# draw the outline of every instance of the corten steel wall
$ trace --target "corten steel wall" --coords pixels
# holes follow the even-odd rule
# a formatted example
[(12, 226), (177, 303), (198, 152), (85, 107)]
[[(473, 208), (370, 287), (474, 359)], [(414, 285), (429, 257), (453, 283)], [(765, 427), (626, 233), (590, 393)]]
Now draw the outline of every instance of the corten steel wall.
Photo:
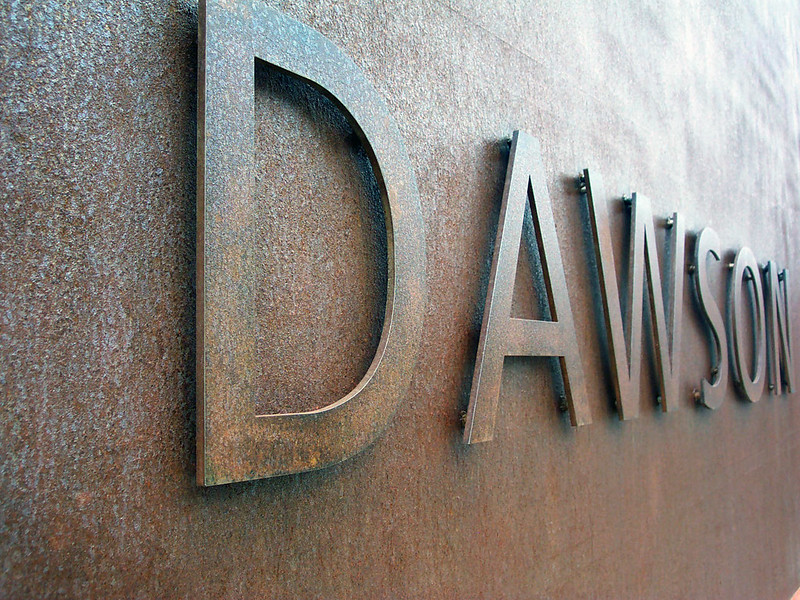
[[(612, 404), (585, 203), (575, 192), (574, 175), (587, 165), (604, 173), (618, 255), (623, 251), (626, 221), (618, 196), (634, 190), (650, 196), (657, 216), (680, 210), (692, 232), (713, 225), (727, 249), (750, 245), (761, 262), (773, 257), (799, 281), (800, 169), (798, 142), (798, 7), (796, 3), (628, 2), (484, 3), (466, 0), (395, 3), (291, 1), (269, 3), (325, 34), (353, 58), (384, 97), (405, 138), (418, 181), (426, 225), (429, 296), (421, 355), (410, 391), (390, 427), (375, 445), (353, 459), (321, 472), (205, 489), (194, 485), (194, 330), (196, 17), (192, 3), (163, 0), (131, 3), (85, 1), (0, 3), (0, 176), (3, 202), (0, 223), (0, 595), (4, 597), (316, 597), (320, 598), (679, 597), (787, 598), (800, 584), (800, 407), (797, 395), (747, 404), (732, 389), (717, 412), (693, 407), (689, 392), (710, 369), (707, 346), (687, 283), (681, 411), (662, 416), (654, 402), (652, 359), (646, 359), (639, 420), (620, 423)], [(375, 183), (347, 123), (316, 93), (260, 65), (256, 67), (257, 160), (265, 280), (258, 296), (264, 410), (286, 411), (328, 403), (350, 390), (373, 356), (383, 317), (386, 249)], [(467, 448), (461, 445), (460, 412), (466, 407), (507, 159), (504, 141), (518, 127), (540, 137), (587, 382), (593, 424), (575, 430), (558, 409), (548, 359), (506, 359), (494, 442)], [(535, 277), (523, 253), (515, 302), (518, 315), (536, 314)], [(800, 349), (800, 288), (794, 285), (794, 349)], [(720, 267), (714, 286), (719, 302), (725, 290)]]

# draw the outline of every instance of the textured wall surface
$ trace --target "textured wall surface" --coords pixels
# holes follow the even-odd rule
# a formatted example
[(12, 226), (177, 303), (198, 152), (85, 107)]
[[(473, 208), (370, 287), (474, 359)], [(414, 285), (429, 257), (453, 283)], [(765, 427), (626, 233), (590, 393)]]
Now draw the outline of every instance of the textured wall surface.
[[(428, 0), (424, 2), (275, 1), (270, 4), (320, 31), (354, 59), (384, 98), (404, 135), (416, 174), (426, 223), (429, 297), (421, 356), (409, 394), (383, 438), (359, 456), (325, 471), (207, 489), (194, 485), (194, 338), (196, 6), (179, 0), (44, 2), (10, 0), (0, 7), (0, 597), (528, 598), (532, 597), (787, 598), (800, 584), (800, 406), (797, 394), (745, 403), (732, 388), (717, 412), (694, 407), (689, 392), (709, 370), (707, 343), (686, 285), (682, 409), (663, 416), (654, 401), (652, 361), (646, 360), (639, 419), (621, 424), (613, 406), (586, 212), (572, 180), (587, 165), (604, 173), (618, 254), (622, 252), (627, 222), (618, 196), (634, 190), (650, 196), (657, 216), (681, 210), (692, 233), (711, 225), (730, 251), (748, 244), (761, 262), (773, 258), (798, 278), (800, 251), (800, 9), (796, 2), (636, 1), (625, 2)], [(263, 206), (264, 286), (257, 300), (262, 331), (263, 407), (278, 412), (323, 405), (346, 393), (363, 375), (375, 350), (383, 317), (386, 250), (374, 179), (347, 123), (314, 91), (256, 65), (258, 197)], [(540, 137), (587, 381), (593, 424), (575, 430), (558, 409), (548, 359), (507, 358), (494, 441), (466, 449), (461, 443), (460, 416), (468, 397), (507, 160), (504, 142), (516, 128)], [(519, 315), (536, 314), (535, 274), (523, 253), (514, 302)], [(800, 352), (800, 290), (796, 284), (792, 307), (795, 348)], [(726, 288), (721, 267), (713, 284), (720, 302)]]

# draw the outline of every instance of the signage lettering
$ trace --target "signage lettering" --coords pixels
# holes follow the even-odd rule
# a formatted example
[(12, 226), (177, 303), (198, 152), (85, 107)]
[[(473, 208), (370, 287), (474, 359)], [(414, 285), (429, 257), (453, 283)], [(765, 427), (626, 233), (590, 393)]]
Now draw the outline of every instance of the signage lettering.
[[(516, 131), (512, 142), (495, 248), (469, 406), (465, 424), (464, 440), (467, 444), (492, 440), (505, 356), (559, 356), (572, 425), (583, 425), (591, 422), (586, 395), (583, 370), (579, 354), (573, 319), (538, 140), (524, 132)], [(535, 234), (544, 276), (551, 321), (511, 318), (511, 306), (526, 204), (530, 203)]]
[(710, 289), (708, 270), (708, 260), (709, 256), (719, 263), (721, 259), (721, 254), (719, 237), (713, 229), (705, 228), (700, 232), (696, 241), (695, 264), (695, 274), (696, 282), (695, 287), (703, 316), (710, 334), (713, 339), (710, 352), (713, 366), (711, 370), (712, 381), (702, 380), (697, 400), (707, 408), (716, 409), (722, 404), (727, 389), (728, 375), (728, 349), (726, 332), (722, 315)]
[(767, 299), (766, 303), (767, 313), (768, 339), (769, 343), (767, 357), (770, 390), (778, 395), (782, 393), (783, 383), (787, 393), (793, 393), (793, 365), (791, 353), (788, 287), (788, 273), (785, 269), (780, 271), (774, 261), (769, 261), (765, 270), (766, 288)]
[[(623, 324), (606, 204), (594, 197), (600, 186), (593, 188), (587, 169), (583, 174), (586, 196), (589, 204), (606, 326), (610, 341), (612, 377), (620, 419), (632, 419), (638, 417), (642, 349), (643, 281), (646, 269), (650, 313), (655, 322), (653, 330), (662, 411), (674, 410), (678, 405), (681, 333), (682, 329), (683, 266), (685, 237), (683, 219), (676, 213), (667, 220), (670, 232), (666, 254), (671, 258), (667, 278), (667, 299), (663, 298), (661, 275), (656, 247), (655, 230), (649, 200), (634, 193), (630, 199), (631, 221), (628, 291), (629, 305), (626, 339), (623, 330)], [(666, 304), (669, 311), (669, 337), (667, 333)]]
[[(198, 147), (197, 438), (197, 480), (201, 486), (268, 477), (323, 468), (349, 458), (372, 443), (387, 426), (409, 386), (419, 346), (427, 294), (424, 227), (415, 177), (399, 131), (380, 97), (359, 68), (331, 42), (312, 29), (257, 2), (200, 1), (199, 17)], [(254, 174), (254, 62), (257, 58), (314, 86), (340, 106), (366, 149), (381, 189), (386, 217), (388, 256), (387, 300), (383, 330), (375, 357), (362, 380), (344, 398), (317, 410), (288, 414), (257, 414), (255, 399), (258, 389), (253, 376), (257, 369), (254, 291), (257, 281), (258, 263), (253, 254), (253, 241), (258, 215), (253, 202)]]
[[(521, 132), (514, 132), (506, 183), (464, 435), (465, 444), (481, 442), (492, 439), (504, 355), (560, 356), (572, 425), (591, 423), (575, 335), (546, 185), (537, 140)], [(631, 210), (627, 318), (624, 322), (608, 217), (599, 177), (584, 169), (578, 184), (588, 203), (610, 356), (611, 374), (620, 420), (638, 418), (642, 346), (644, 286), (646, 280), (660, 395), (657, 400), (665, 413), (679, 407), (681, 343), (683, 310), (685, 227), (683, 218), (676, 212), (663, 221), (668, 231), (665, 253), (668, 268), (664, 283), (657, 250), (654, 220), (649, 200), (635, 193), (623, 200)], [(697, 298), (711, 339), (712, 381), (703, 379), (693, 398), (712, 410), (721, 406), (727, 386), (728, 352), (734, 358), (732, 374), (744, 396), (753, 403), (760, 400), (767, 372), (773, 393), (791, 392), (793, 368), (789, 330), (788, 274), (770, 261), (763, 270), (767, 285), (762, 285), (762, 272), (751, 250), (745, 246), (737, 252), (728, 286), (727, 328), (708, 284), (708, 256), (721, 260), (720, 242), (716, 233), (708, 227), (697, 236), (694, 271)], [(525, 199), (530, 201), (551, 313), (559, 324), (510, 318), (510, 309)], [(755, 309), (752, 340), (756, 367), (749, 374), (744, 346), (747, 342), (742, 281), (750, 287)]]
[[(381, 98), (355, 63), (319, 33), (256, 2), (200, 1), (198, 103), (197, 480), (203, 486), (313, 470), (342, 461), (363, 449), (380, 435), (408, 390), (419, 347), (427, 295), (424, 225), (414, 173), (398, 130)], [(384, 199), (389, 263), (385, 322), (375, 358), (361, 382), (345, 397), (322, 409), (292, 414), (256, 414), (254, 291), (257, 281), (253, 234), (258, 217), (253, 204), (254, 62), (257, 58), (313, 86), (336, 103), (349, 120), (369, 156)], [(572, 426), (586, 425), (592, 421), (573, 316), (539, 142), (521, 130), (513, 136), (463, 440), (469, 445), (493, 438), (505, 356), (557, 356)], [(675, 212), (662, 223), (668, 229), (663, 264), (659, 259), (656, 226), (649, 200), (635, 193), (626, 201), (630, 209), (630, 240), (625, 315), (616, 274), (608, 212), (599, 177), (584, 170), (578, 184), (588, 204), (616, 403), (620, 420), (638, 417), (646, 282), (661, 409), (666, 412), (679, 407), (686, 235), (683, 217)], [(793, 364), (790, 333), (788, 273), (770, 260), (762, 270), (750, 248), (740, 248), (730, 266), (725, 319), (710, 289), (709, 270), (721, 261), (720, 239), (709, 227), (696, 236), (693, 271), (693, 287), (710, 343), (711, 380), (702, 379), (693, 399), (712, 410), (722, 406), (729, 372), (748, 401), (759, 401), (766, 381), (773, 394), (793, 391)], [(547, 296), (548, 319), (538, 320), (511, 317), (512, 300), (526, 208), (530, 210)], [(752, 298), (753, 311), (745, 311), (746, 297)], [(747, 366), (752, 343), (753, 369)]]

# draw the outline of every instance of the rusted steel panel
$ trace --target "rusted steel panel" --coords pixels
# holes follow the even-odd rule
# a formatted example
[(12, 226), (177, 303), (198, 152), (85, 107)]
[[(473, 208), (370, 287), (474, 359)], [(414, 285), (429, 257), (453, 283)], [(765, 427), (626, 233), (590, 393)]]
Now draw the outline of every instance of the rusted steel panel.
[[(1, 2), (0, 6), (0, 411), (0, 589), (4, 597), (528, 598), (533, 597), (668, 598), (787, 598), (800, 584), (800, 408), (796, 395), (763, 394), (759, 403), (747, 402), (730, 382), (717, 410), (699, 406), (691, 394), (717, 365), (690, 280), (685, 285), (679, 407), (665, 414), (655, 402), (658, 372), (645, 325), (638, 419), (618, 420), (588, 206), (574, 178), (585, 167), (602, 170), (612, 252), (625, 257), (630, 214), (620, 198), (634, 191), (650, 198), (655, 222), (677, 212), (685, 218), (688, 258), (701, 228), (712, 227), (720, 239), (720, 261), (709, 262), (708, 291), (723, 308), (734, 252), (747, 245), (759, 262), (796, 271), (800, 233), (796, 6), (748, 2), (591, 3), (557, 0), (524, 7), (505, 2), (344, 3), (297, 0), (264, 3), (324, 34), (356, 63), (383, 99), (406, 144), (418, 185), (425, 232), (428, 295), (414, 376), (392, 422), (371, 447), (351, 459), (321, 471), (203, 489), (195, 485), (195, 307), (197, 20), (192, 2)], [(310, 410), (342, 397), (364, 376), (384, 325), (386, 253), (379, 187), (354, 130), (323, 95), (254, 63), (257, 230), (253, 234), (263, 259), (255, 305), (257, 381), (265, 413)], [(574, 428), (559, 407), (549, 358), (505, 358), (493, 440), (464, 446), (460, 415), (467, 408), (508, 161), (507, 141), (516, 129), (540, 139), (542, 159), (586, 383), (591, 424)], [(510, 315), (542, 319), (540, 271), (523, 245)], [(274, 392), (284, 365), (308, 371), (306, 399)], [(795, 296), (789, 308), (795, 350), (800, 310)], [(656, 228), (659, 251), (668, 230)], [(625, 284), (623, 260), (614, 275)]]

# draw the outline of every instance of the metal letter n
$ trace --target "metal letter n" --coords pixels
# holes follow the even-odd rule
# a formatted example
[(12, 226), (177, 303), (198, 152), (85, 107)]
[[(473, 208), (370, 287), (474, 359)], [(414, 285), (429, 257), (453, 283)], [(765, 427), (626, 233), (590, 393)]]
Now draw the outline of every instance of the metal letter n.
[(767, 350), (769, 383), (774, 393), (778, 395), (782, 394), (782, 384), (786, 386), (786, 393), (793, 393), (793, 377), (794, 367), (792, 357), (789, 306), (789, 286), (787, 269), (779, 270), (774, 261), (769, 261), (764, 272), (764, 277), (766, 281), (765, 297), (766, 313), (768, 318), (767, 337), (768, 343)]
[[(559, 356), (572, 425), (590, 424), (591, 417), (586, 397), (583, 370), (578, 350), (573, 318), (570, 306), (561, 254), (559, 248), (538, 140), (523, 131), (516, 131), (513, 136), (492, 265), (464, 434), (464, 442), (468, 444), (492, 440), (505, 356)], [(520, 247), (526, 203), (530, 204), (552, 321), (512, 318), (511, 313), (513, 292)]]
[[(424, 229), (415, 177), (398, 130), (382, 100), (357, 65), (321, 34), (255, 1), (201, 0), (199, 7), (197, 249), (197, 482), (203, 486), (275, 476), (322, 468), (344, 460), (366, 447), (380, 435), (408, 390), (419, 347), (426, 297)], [(388, 284), (384, 325), (377, 352), (365, 376), (350, 393), (326, 408), (294, 414), (257, 414), (256, 297), (258, 282), (254, 239), (258, 216), (254, 199), (254, 62), (256, 58), (313, 86), (333, 101), (350, 122), (370, 158), (383, 197), (387, 226)]]

